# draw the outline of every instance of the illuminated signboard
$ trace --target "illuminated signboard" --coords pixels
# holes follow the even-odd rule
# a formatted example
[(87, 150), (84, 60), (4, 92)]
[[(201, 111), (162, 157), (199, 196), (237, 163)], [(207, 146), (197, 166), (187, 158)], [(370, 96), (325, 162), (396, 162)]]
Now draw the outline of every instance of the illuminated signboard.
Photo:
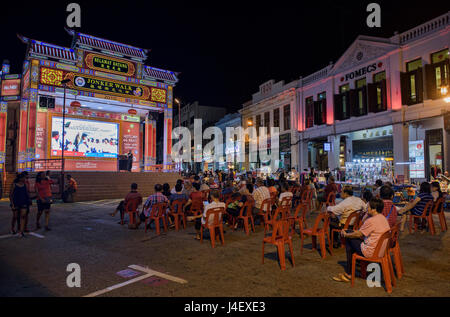
[(1, 95), (4, 96), (15, 96), (20, 95), (20, 79), (6, 79), (2, 81), (1, 88)]
[(118, 81), (110, 79), (105, 79), (88, 75), (43, 67), (42, 66), (40, 81), (43, 84), (55, 86), (62, 86), (61, 82), (63, 78), (71, 80), (67, 84), (68, 88), (93, 92), (105, 93), (106, 94), (151, 101), (159, 103), (167, 103), (167, 90), (162, 88), (150, 87), (134, 83)]
[(425, 172), (424, 149), (424, 140), (419, 140), (417, 141), (409, 141), (409, 151), (410, 173), (410, 179), (416, 179), (425, 178)]
[(100, 55), (90, 53), (86, 55), (85, 61), (88, 68), (101, 71), (128, 76), (134, 76), (136, 68), (132, 62), (126, 61)]

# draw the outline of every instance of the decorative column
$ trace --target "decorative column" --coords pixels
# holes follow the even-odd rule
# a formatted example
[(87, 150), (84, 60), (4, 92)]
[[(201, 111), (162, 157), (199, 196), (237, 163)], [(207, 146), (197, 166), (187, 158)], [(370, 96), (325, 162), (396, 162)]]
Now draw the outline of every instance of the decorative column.
[(36, 131), (37, 113), (37, 100), (38, 96), (37, 89), (30, 88), (30, 99), (28, 100), (27, 123), (27, 138), (26, 153), (27, 151), (26, 158), (26, 170), (31, 172), (32, 168), (32, 162), (35, 158)]
[(26, 167), (26, 162), (27, 154), (26, 150), (27, 146), (27, 123), (28, 115), (27, 117), (28, 103), (28, 99), (22, 99), (20, 104), (19, 121), (19, 131), (18, 135), (19, 139), (18, 141), (17, 162), (17, 171), (20, 172), (25, 171)]
[(144, 171), (148, 172), (152, 170), (152, 166), (156, 163), (155, 157), (156, 159), (156, 120), (150, 120), (147, 116), (145, 123), (144, 131), (145, 135), (144, 158)]
[(330, 143), (331, 147), (331, 151), (328, 152), (328, 166), (332, 172), (335, 168), (339, 168), (340, 164), (339, 160), (340, 148), (340, 137), (338, 136), (328, 136), (328, 142)]
[(163, 152), (163, 169), (168, 171), (171, 167), (172, 159), (171, 155), (172, 147), (172, 109), (165, 109), (164, 112), (164, 140), (163, 147), (164, 145)]
[(394, 171), (394, 177), (398, 177), (403, 175), (405, 180), (409, 178), (408, 165), (404, 164), (395, 164), (398, 163), (409, 162), (409, 127), (401, 123), (393, 125), (393, 137)]
[(0, 173), (4, 171), (5, 169), (6, 146), (7, 121), (7, 102), (0, 102)]

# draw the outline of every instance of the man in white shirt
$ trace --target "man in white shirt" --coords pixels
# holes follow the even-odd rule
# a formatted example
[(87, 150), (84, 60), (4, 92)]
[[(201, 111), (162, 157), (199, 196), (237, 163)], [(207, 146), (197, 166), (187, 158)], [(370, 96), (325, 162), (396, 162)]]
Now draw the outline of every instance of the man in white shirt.
[(299, 175), (295, 168), (294, 166), (288, 174), (288, 181), (289, 181), (293, 182), (298, 181), (299, 177)]
[(266, 199), (270, 199), (270, 194), (269, 189), (265, 186), (263, 181), (261, 180), (263, 179), (258, 178), (256, 182), (257, 188), (253, 193), (252, 195), (255, 201), (255, 204), (253, 212), (255, 214), (259, 212), (263, 201)]
[[(331, 229), (342, 228), (344, 225), (348, 217), (352, 212), (365, 209), (366, 205), (362, 199), (353, 196), (353, 189), (350, 187), (345, 187), (341, 195), (343, 199), (340, 203), (335, 206), (330, 206), (326, 208), (329, 213), (330, 219), (330, 233)], [(333, 247), (338, 249), (340, 242), (339, 236), (335, 235), (334, 239), (334, 243)]]

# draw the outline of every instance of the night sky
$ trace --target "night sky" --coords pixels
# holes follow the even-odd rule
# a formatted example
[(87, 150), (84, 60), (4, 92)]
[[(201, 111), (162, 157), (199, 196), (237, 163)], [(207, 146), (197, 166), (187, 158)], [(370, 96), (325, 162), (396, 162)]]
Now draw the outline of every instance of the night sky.
[[(313, 1), (309, 2), (297, 1), (210, 1), (202, 3), (191, 1), (176, 2), (163, 0), (157, 1), (72, 1), (36, 1), (32, 2), (10, 1), (2, 4), (0, 23), (1, 37), (0, 60), (10, 59), (13, 72), (20, 72), (25, 54), (25, 45), (17, 38), (16, 33), (38, 40), (69, 47), (72, 39), (64, 30), (67, 14), (65, 10), (68, 3), (79, 2), (82, 11), (81, 32), (151, 50), (147, 65), (180, 72), (179, 82), (175, 88), (175, 96), (186, 102), (199, 101), (202, 105), (226, 107), (230, 113), (237, 110), (257, 92), (260, 84), (270, 79), (290, 81), (314, 72), (338, 59), (359, 34), (391, 37), (395, 31), (401, 32), (447, 12), (450, 6), (443, 1)], [(381, 5), (382, 21), (381, 28), (370, 29), (366, 24), (366, 5), (371, 2), (376, 2)]]

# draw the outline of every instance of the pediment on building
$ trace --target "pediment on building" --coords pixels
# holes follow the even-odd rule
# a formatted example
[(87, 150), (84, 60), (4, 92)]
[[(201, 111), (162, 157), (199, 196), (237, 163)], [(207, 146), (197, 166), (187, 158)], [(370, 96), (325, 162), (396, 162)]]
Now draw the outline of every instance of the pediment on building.
[(384, 55), (396, 48), (397, 48), (397, 45), (390, 43), (388, 39), (374, 37), (362, 36), (358, 36), (358, 37), (333, 66), (332, 74), (336, 74), (357, 67)]

